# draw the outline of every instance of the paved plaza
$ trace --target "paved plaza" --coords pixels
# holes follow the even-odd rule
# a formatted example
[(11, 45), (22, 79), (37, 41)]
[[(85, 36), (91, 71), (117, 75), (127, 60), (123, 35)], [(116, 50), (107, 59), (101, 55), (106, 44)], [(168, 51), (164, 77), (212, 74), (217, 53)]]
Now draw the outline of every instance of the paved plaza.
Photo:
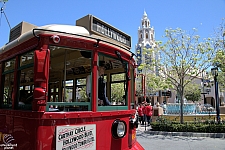
[(178, 136), (171, 133), (164, 134), (166, 133), (164, 132), (154, 132), (150, 131), (150, 127), (146, 127), (146, 131), (144, 126), (139, 126), (137, 130), (137, 139), (140, 144), (146, 149), (144, 150), (225, 150), (225, 139), (224, 137), (220, 138), (214, 138), (206, 137), (205, 138), (203, 134), (196, 134), (189, 135), (185, 134), (181, 135)]

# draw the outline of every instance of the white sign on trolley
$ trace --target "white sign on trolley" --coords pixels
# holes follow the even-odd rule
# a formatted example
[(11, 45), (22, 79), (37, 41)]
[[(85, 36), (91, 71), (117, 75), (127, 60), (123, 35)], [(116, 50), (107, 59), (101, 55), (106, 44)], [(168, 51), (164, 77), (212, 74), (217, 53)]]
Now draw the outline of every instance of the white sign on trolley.
[(96, 148), (96, 125), (94, 124), (86, 124), (88, 125), (83, 125), (61, 126), (57, 126), (56, 129), (56, 149), (59, 150), (77, 150), (81, 149), (90, 150), (95, 150)]

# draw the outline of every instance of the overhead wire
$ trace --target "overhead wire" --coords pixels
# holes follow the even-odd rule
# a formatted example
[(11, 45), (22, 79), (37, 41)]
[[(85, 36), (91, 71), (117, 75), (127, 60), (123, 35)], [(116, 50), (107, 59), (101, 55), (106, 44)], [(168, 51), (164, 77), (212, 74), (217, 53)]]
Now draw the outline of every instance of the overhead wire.
[(4, 9), (5, 2), (4, 1), (2, 8), (1, 6), (1, 10), (0, 23), (0, 28), (1, 26), (2, 14), (2, 13)]
[(1, 28), (1, 24), (2, 14), (2, 9), (1, 7), (1, 11), (0, 22), (0, 26)]
[(0, 23), (0, 28), (1, 26), (2, 15), (3, 13), (5, 17), (8, 25), (11, 31), (11, 27), (8, 19), (4, 11), (4, 9), (6, 1), (2, 0), (4, 1), (0, 1), (0, 2), (4, 3), (3, 4), (1, 8), (1, 12)]

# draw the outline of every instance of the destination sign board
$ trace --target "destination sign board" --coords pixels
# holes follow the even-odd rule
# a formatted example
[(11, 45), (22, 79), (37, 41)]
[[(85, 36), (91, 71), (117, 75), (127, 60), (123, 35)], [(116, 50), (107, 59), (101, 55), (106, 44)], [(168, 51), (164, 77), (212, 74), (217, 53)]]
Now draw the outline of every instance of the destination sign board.
[(56, 149), (59, 150), (77, 150), (79, 149), (92, 150), (96, 149), (96, 125), (94, 124), (89, 124), (87, 125), (80, 125), (62, 126), (57, 126), (56, 129)]
[(109, 38), (113, 40), (122, 44), (130, 49), (131, 47), (131, 37), (118, 29), (99, 19), (98, 18), (91, 15), (88, 15), (76, 21), (76, 25), (82, 26), (86, 28), (87, 30), (93, 34), (95, 34)]

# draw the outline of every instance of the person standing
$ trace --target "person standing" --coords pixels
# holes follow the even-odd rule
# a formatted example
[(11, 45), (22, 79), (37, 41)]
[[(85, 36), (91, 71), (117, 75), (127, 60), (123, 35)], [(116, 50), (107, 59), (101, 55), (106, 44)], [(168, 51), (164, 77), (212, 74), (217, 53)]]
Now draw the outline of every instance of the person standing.
[(143, 108), (142, 106), (143, 118), (143, 124), (146, 124), (146, 101), (144, 101), (142, 102)]
[(151, 119), (153, 111), (153, 108), (152, 107), (148, 102), (146, 107), (145, 105), (145, 112), (147, 120), (148, 126), (150, 126)]
[(143, 105), (141, 103), (138, 107), (137, 112), (138, 112), (139, 120), (140, 124), (143, 125), (144, 125), (144, 117), (143, 119), (144, 115), (143, 112), (142, 108), (143, 110)]
[[(109, 101), (107, 96), (106, 95), (106, 82), (104, 80), (104, 76), (105, 66), (104, 62), (100, 61), (102, 62), (99, 62), (98, 71), (98, 105), (105, 105), (103, 106), (111, 105), (110, 101)], [(86, 81), (87, 82), (86, 87), (86, 94), (88, 98), (90, 98), (91, 88), (91, 75), (88, 75)]]

